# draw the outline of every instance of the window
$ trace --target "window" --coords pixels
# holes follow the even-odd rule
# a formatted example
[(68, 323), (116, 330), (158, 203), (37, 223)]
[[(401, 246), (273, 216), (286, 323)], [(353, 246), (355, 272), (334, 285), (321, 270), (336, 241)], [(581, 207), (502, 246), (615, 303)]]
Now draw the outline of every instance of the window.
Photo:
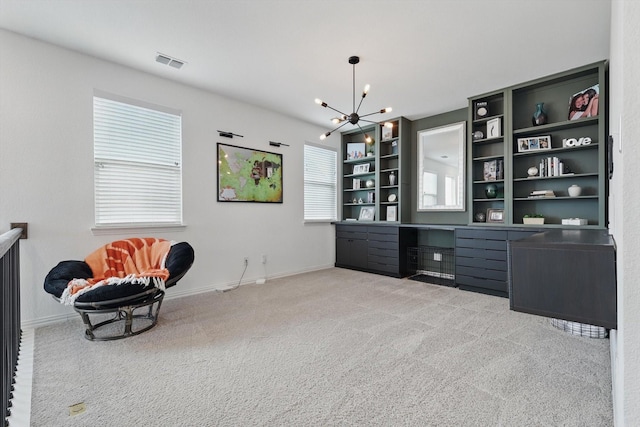
[(181, 146), (181, 116), (179, 112), (172, 112), (165, 108), (144, 106), (138, 102), (95, 95), (94, 100), (94, 162), (95, 222), (97, 226), (180, 225), (182, 221)]
[(436, 173), (425, 171), (423, 173), (423, 183), (422, 187), (423, 193), (423, 206), (433, 206), (437, 205), (437, 192), (438, 184), (437, 180), (438, 176)]
[(304, 219), (307, 221), (332, 221), (336, 219), (337, 205), (337, 155), (336, 150), (330, 148), (313, 145), (309, 143), (305, 143), (304, 148)]

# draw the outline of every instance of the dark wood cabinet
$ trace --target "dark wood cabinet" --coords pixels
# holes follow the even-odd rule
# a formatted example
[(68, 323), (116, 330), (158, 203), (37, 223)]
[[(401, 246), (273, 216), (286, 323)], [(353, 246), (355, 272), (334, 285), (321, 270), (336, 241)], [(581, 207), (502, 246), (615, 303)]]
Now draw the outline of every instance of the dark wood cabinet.
[(456, 246), (455, 250), (456, 260), (456, 284), (461, 290), (475, 291), (508, 298), (508, 282), (507, 247), (508, 241), (520, 239), (535, 234), (537, 230), (519, 230), (476, 228), (465, 228), (461, 227), (456, 229)]
[(537, 234), (521, 240), (510, 242), (509, 247), (510, 268), (509, 272), (510, 304), (512, 310), (615, 329), (617, 324), (616, 260), (614, 240), (606, 230), (554, 230)]
[(416, 238), (413, 230), (390, 225), (355, 225), (336, 224), (336, 267), (342, 267), (365, 271), (397, 277), (404, 277), (408, 275), (407, 262), (407, 247), (415, 245)]
[(352, 268), (360, 270), (366, 270), (368, 266), (367, 249), (368, 251), (367, 236), (366, 228), (358, 226), (350, 226), (336, 225), (336, 266), (341, 267)]

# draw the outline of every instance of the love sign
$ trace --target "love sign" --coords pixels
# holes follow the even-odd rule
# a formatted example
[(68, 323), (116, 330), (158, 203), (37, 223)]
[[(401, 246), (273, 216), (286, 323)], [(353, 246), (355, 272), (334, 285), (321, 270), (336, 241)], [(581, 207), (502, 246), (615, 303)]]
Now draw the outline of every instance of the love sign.
[(590, 137), (582, 137), (578, 138), (567, 138), (563, 139), (563, 147), (572, 147), (576, 146), (587, 145), (591, 143), (592, 141)]

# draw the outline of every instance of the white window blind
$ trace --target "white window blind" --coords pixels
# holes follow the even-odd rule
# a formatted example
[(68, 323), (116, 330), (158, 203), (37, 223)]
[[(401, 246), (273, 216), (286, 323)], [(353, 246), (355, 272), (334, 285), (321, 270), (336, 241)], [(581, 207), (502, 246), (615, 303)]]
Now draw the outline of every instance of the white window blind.
[(94, 96), (94, 164), (95, 218), (96, 226), (139, 225), (174, 225), (182, 223), (181, 146), (181, 115), (96, 96)]
[(335, 150), (328, 148), (320, 147), (306, 143), (304, 146), (304, 219), (308, 221), (332, 221), (336, 219), (337, 203), (337, 154)]

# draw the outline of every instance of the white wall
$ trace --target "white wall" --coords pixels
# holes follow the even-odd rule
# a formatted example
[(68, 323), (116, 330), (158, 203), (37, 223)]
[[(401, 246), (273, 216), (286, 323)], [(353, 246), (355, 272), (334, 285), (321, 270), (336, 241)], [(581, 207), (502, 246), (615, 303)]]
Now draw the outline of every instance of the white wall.
[[(184, 231), (144, 233), (173, 240), (190, 242), (196, 250), (196, 262), (185, 278), (168, 292), (168, 297), (225, 287), (238, 281), (242, 275), (244, 255), (251, 259), (243, 283), (262, 277), (275, 277), (332, 266), (335, 258), (334, 230), (331, 224), (303, 224), (303, 141), (316, 141), (324, 129), (265, 110), (118, 65), (0, 30), (0, 218), (0, 232), (8, 231), (10, 222), (29, 222), (29, 239), (21, 241), (22, 320), (28, 325), (57, 319), (73, 311), (60, 305), (43, 291), (43, 280), (48, 271), (61, 260), (80, 259), (96, 248), (110, 241), (143, 233), (94, 236), (90, 230), (94, 224), (93, 205), (93, 155), (92, 96), (95, 89), (181, 110), (183, 114), (183, 153)], [(216, 142), (221, 142), (283, 153), (284, 204), (216, 203)], [(217, 129), (226, 130), (245, 136), (231, 140), (218, 137)], [(268, 140), (286, 142), (290, 147), (269, 147)], [(337, 146), (337, 136), (326, 140), (327, 145)], [(261, 253), (268, 256), (266, 268), (260, 262)]]
[(638, 169), (640, 162), (640, 98), (640, 87), (637, 82), (640, 75), (640, 57), (636, 54), (640, 48), (640, 27), (636, 24), (640, 18), (640, 3), (635, 0), (612, 0), (610, 83), (610, 131), (615, 141), (614, 158), (614, 175), (611, 182), (610, 205), (611, 230), (617, 244), (618, 306), (618, 332), (612, 334), (612, 362), (616, 426), (636, 426), (640, 425), (640, 330), (640, 287), (637, 282), (640, 277), (640, 263), (637, 258), (640, 253), (640, 228), (637, 223), (640, 210), (640, 191)]

